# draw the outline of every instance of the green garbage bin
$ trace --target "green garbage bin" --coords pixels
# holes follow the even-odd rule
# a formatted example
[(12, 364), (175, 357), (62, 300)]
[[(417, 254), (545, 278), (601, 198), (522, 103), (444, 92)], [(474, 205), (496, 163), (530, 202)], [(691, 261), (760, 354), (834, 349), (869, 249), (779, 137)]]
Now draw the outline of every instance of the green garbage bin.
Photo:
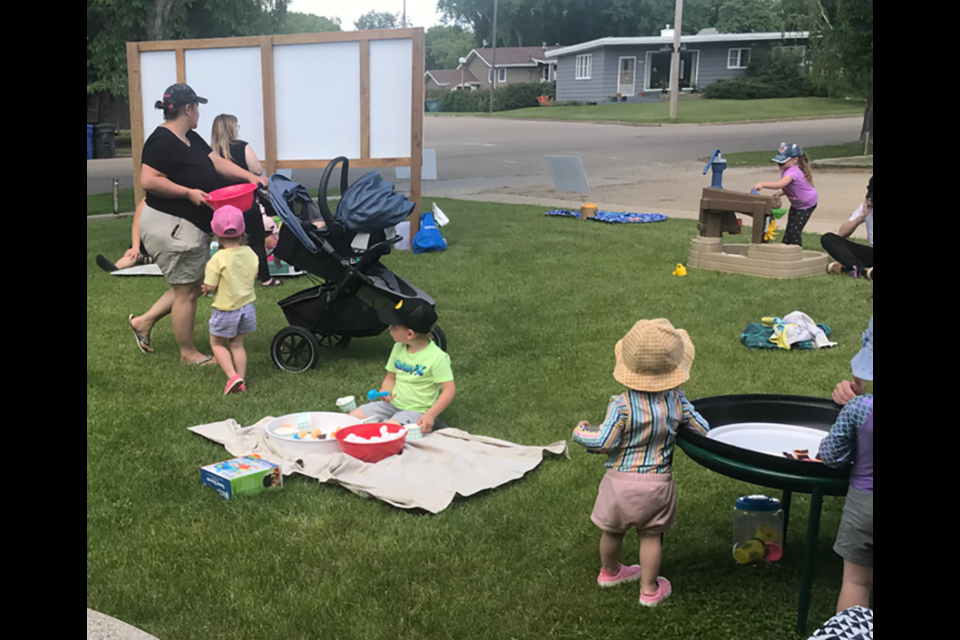
[(441, 104), (439, 100), (425, 100), (425, 112), (440, 112), (440, 104)]
[(93, 142), (94, 150), (94, 158), (98, 159), (115, 158), (115, 134), (116, 130), (114, 124), (105, 123), (95, 125), (94, 130)]

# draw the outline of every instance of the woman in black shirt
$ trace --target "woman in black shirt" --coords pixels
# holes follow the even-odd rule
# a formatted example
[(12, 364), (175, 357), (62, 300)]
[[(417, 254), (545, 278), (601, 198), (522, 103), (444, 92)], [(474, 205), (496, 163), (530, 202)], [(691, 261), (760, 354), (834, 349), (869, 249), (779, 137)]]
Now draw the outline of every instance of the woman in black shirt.
[(164, 122), (149, 136), (143, 147), (140, 183), (147, 195), (140, 221), (140, 233), (143, 244), (171, 286), (145, 315), (128, 317), (140, 350), (151, 354), (150, 334), (156, 322), (169, 313), (183, 363), (216, 364), (211, 356), (202, 354), (195, 346), (193, 334), (197, 304), (212, 239), (210, 224), (213, 211), (206, 199), (208, 192), (234, 183), (253, 182), (266, 186), (266, 179), (252, 174), (216, 154), (195, 131), (199, 118), (199, 104), (208, 102), (185, 84), (176, 84), (166, 90), (162, 101), (157, 101), (155, 107), (164, 111)]
[[(215, 153), (240, 167), (257, 175), (263, 172), (256, 154), (247, 142), (238, 138), (239, 127), (236, 116), (222, 113), (216, 117), (213, 123), (211, 134), (211, 144)], [(258, 276), (262, 286), (266, 287), (279, 286), (283, 284), (282, 280), (270, 276), (268, 258), (265, 247), (266, 238), (263, 226), (262, 213), (259, 204), (255, 203), (244, 215), (248, 244), (259, 258), (259, 269)]]

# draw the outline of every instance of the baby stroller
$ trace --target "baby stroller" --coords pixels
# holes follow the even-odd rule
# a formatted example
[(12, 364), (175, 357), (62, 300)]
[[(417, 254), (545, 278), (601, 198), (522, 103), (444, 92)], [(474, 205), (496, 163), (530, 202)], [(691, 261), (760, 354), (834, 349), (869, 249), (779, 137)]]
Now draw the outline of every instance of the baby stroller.
[[(321, 347), (346, 347), (352, 338), (376, 336), (388, 328), (377, 316), (381, 308), (395, 306), (401, 300), (418, 298), (432, 305), (435, 301), (419, 288), (397, 276), (379, 262), (400, 239), (393, 226), (406, 219), (415, 205), (374, 172), (368, 173), (348, 188), (349, 160), (343, 156), (330, 161), (321, 178), (316, 205), (305, 188), (276, 173), (269, 180), (269, 204), (282, 221), (274, 254), (291, 265), (323, 280), (321, 284), (278, 301), (290, 325), (276, 333), (271, 346), (272, 361), (282, 370), (300, 372), (312, 369), (320, 359)], [(327, 185), (334, 168), (342, 162), (341, 198), (334, 216), (327, 203)], [(441, 349), (446, 350), (446, 338), (441, 328), (435, 325), (430, 337)]]

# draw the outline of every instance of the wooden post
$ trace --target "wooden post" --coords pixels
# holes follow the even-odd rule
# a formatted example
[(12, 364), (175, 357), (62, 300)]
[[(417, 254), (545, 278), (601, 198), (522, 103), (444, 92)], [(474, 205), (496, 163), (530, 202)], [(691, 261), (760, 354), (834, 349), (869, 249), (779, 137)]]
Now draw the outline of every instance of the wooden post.
[(273, 50), (273, 36), (264, 36), (260, 38), (263, 111), (264, 139), (267, 176), (276, 173), (278, 160), (277, 151), (275, 93)]
[(671, 120), (676, 119), (679, 89), (681, 30), (682, 20), (683, 0), (676, 0), (673, 46), (673, 52), (671, 60), (670, 93), (670, 103), (669, 116)]
[(184, 48), (180, 47), (175, 50), (176, 70), (177, 82), (179, 84), (186, 84), (185, 57)]
[(412, 109), (410, 166), (411, 170), (410, 197), (415, 204), (411, 214), (410, 227), (411, 242), (420, 228), (421, 196), (422, 155), (424, 91), (424, 32), (423, 28), (417, 28), (412, 39)]
[(142, 92), (140, 72), (140, 62), (139, 45), (135, 42), (126, 43), (128, 76), (130, 118), (131, 122), (131, 140), (133, 160), (135, 200), (135, 206), (144, 198), (144, 192), (140, 185), (141, 156), (144, 142), (144, 125), (142, 103)]
[(370, 159), (370, 67), (369, 40), (361, 40), (360, 45), (360, 117), (361, 159)]

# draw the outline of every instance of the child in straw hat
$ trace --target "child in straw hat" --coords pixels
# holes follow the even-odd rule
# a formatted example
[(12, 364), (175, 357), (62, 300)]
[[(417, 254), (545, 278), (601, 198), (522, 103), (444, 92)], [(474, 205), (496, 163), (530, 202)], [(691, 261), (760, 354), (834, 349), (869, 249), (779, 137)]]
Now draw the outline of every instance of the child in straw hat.
[[(676, 489), (671, 473), (673, 452), (678, 425), (687, 421), (704, 435), (710, 427), (676, 387), (688, 380), (695, 352), (687, 332), (673, 327), (667, 319), (639, 320), (615, 347), (616, 363), (614, 378), (630, 390), (612, 397), (603, 424), (597, 428), (582, 420), (573, 433), (573, 440), (591, 451), (607, 453), (607, 471), (601, 482), (591, 519), (603, 532), (600, 543), (601, 569), (597, 583), (602, 587), (641, 580), (640, 604), (653, 607), (671, 594), (670, 581), (658, 575), (661, 562), (661, 535), (675, 525)], [(640, 537), (640, 565), (624, 566), (618, 559), (624, 534), (634, 527)]]

